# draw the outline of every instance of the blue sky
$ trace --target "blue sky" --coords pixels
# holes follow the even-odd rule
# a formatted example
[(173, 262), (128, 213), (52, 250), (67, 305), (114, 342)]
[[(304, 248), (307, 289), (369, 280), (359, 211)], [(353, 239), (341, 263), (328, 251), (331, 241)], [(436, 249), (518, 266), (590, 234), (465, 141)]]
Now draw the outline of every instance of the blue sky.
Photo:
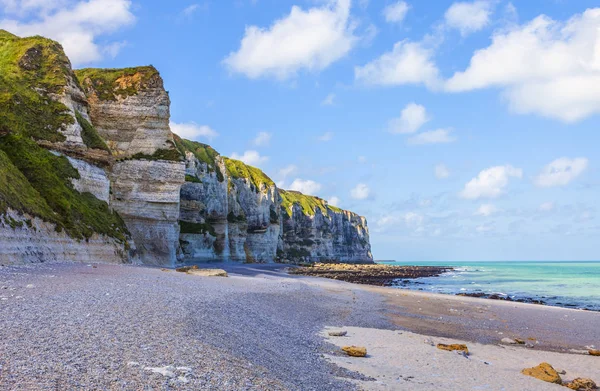
[(151, 64), (159, 68), (171, 97), (173, 130), (211, 145), (225, 155), (241, 158), (262, 168), (281, 185), (317, 195), (368, 217), (375, 258), (408, 261), (441, 260), (600, 260), (599, 236), (600, 176), (597, 159), (600, 142), (600, 14), (596, 1), (493, 1), (282, 0), (156, 1), (98, 0), (0, 0), (0, 27), (21, 35), (42, 34), (61, 41), (76, 67), (120, 67)]

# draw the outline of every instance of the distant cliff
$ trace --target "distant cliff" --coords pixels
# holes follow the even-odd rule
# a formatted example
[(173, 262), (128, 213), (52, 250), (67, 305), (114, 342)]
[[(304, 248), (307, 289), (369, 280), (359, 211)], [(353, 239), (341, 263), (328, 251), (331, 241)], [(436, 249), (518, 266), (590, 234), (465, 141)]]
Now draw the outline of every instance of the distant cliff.
[(182, 139), (172, 134), (169, 128), (169, 97), (159, 73), (152, 66), (121, 69), (82, 69), (74, 72), (59, 43), (41, 37), (19, 38), (0, 29), (0, 238), (0, 264), (64, 260), (71, 261), (139, 262), (154, 265), (174, 266), (186, 262), (213, 260), (229, 260), (250, 262), (339, 260), (345, 262), (372, 262), (366, 219), (355, 214), (329, 205), (322, 199), (279, 189), (270, 178), (258, 169), (222, 156), (208, 145)]

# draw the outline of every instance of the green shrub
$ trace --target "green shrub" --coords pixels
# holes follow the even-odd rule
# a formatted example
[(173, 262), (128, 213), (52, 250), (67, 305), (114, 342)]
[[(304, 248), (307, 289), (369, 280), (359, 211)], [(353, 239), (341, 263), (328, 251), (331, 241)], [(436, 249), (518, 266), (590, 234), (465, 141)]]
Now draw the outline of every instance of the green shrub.
[(82, 129), (81, 135), (84, 143), (88, 148), (106, 150), (104, 151), (110, 152), (110, 150), (102, 138), (98, 134), (95, 128), (76, 110), (76, 118), (78, 122)]
[(194, 223), (182, 221), (179, 221), (180, 229), (180, 233), (185, 234), (201, 234), (203, 235), (208, 234), (216, 238), (216, 232), (213, 226), (207, 222), (205, 223)]

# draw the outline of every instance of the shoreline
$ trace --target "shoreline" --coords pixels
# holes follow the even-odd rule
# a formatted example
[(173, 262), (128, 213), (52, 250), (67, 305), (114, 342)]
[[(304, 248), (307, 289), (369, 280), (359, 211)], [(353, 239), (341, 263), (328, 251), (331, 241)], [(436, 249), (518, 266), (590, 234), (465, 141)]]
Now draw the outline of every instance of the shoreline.
[[(490, 347), (512, 352), (503, 358), (487, 359), (494, 364), (487, 368), (498, 391), (503, 375), (499, 363), (517, 357), (551, 357), (549, 351), (559, 352), (561, 360), (584, 360), (581, 367), (565, 367), (569, 376), (578, 372), (599, 381), (600, 374), (589, 369), (586, 346), (599, 345), (600, 316), (593, 312), (355, 284), (329, 279), (287, 274), (287, 264), (220, 264), (230, 277), (204, 277), (140, 266), (100, 264), (63, 264), (0, 267), (0, 369), (0, 389), (51, 389), (58, 384), (61, 388), (120, 389), (166, 388), (176, 390), (204, 389), (305, 390), (397, 389), (375, 387), (389, 380), (386, 364), (380, 360), (392, 354), (401, 366), (394, 369), (397, 374), (415, 378), (408, 389), (426, 390), (449, 386), (445, 367), (438, 367), (438, 353), (422, 342), (426, 338), (436, 341), (464, 341), (475, 348), (471, 361), (449, 352), (451, 376), (471, 376), (467, 366)], [(345, 366), (348, 360), (334, 343), (368, 344), (369, 354), (365, 360), (352, 358), (354, 364), (364, 364), (376, 373), (370, 374), (368, 368)], [(323, 340), (322, 331), (328, 327), (349, 328), (349, 338), (337, 341)], [(504, 337), (536, 340), (533, 347), (501, 345)], [(418, 366), (430, 372), (407, 370), (414, 357), (413, 352), (424, 355)], [(402, 339), (413, 334), (418, 336), (412, 339)], [(199, 266), (213, 268), (215, 264)]]
[(569, 303), (551, 303), (544, 301), (545, 297), (526, 296), (520, 297), (511, 297), (510, 293), (461, 292), (447, 293), (428, 291), (418, 286), (425, 284), (419, 281), (420, 278), (439, 277), (443, 274), (457, 270), (457, 268), (452, 266), (388, 265), (384, 263), (378, 263), (374, 265), (331, 263), (320, 263), (310, 266), (300, 266), (290, 269), (290, 274), (326, 278), (359, 284), (390, 287), (402, 290), (419, 291), (445, 295), (477, 298), (491, 300), (530, 304), (595, 312), (600, 312), (600, 309), (583, 307)]

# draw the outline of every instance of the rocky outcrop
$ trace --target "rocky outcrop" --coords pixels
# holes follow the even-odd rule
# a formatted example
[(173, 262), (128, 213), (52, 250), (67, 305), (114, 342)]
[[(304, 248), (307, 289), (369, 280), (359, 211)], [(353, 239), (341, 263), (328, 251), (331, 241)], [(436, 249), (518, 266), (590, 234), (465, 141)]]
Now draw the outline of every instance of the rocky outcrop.
[(110, 204), (124, 219), (136, 245), (138, 257), (144, 264), (174, 266), (178, 263), (179, 241), (179, 212), (180, 188), (185, 179), (184, 166), (180, 154), (175, 148), (169, 125), (169, 98), (159, 74), (152, 66), (122, 69), (87, 69), (76, 71), (87, 96), (91, 121), (99, 134), (109, 147), (117, 160), (109, 170), (112, 194)]
[(4, 215), (0, 216), (0, 265), (7, 265), (50, 262), (99, 262), (125, 263), (130, 261), (129, 249), (117, 240), (105, 235), (94, 234), (85, 240), (76, 240), (64, 231), (57, 232), (56, 225), (26, 214), (22, 214), (10, 209)]
[(181, 263), (208, 260), (255, 262), (312, 262), (326, 260), (349, 262), (372, 262), (366, 219), (355, 214), (336, 208), (319, 198), (281, 190), (261, 170), (222, 156), (209, 146), (175, 137), (169, 127), (169, 98), (158, 71), (152, 66), (121, 69), (85, 69), (74, 72), (59, 43), (41, 37), (21, 38), (0, 30), (3, 59), (0, 63), (0, 183), (10, 184), (0, 187), (1, 244), (0, 259), (8, 263), (16, 263), (16, 254), (23, 253), (22, 261), (69, 260), (92, 260), (118, 262), (138, 260), (150, 265), (177, 266)]
[(181, 246), (186, 259), (197, 261), (216, 260), (233, 260), (249, 262), (270, 262), (274, 261), (313, 262), (324, 260), (334, 260), (344, 262), (372, 262), (366, 219), (353, 213), (330, 206), (325, 200), (295, 192), (289, 192), (278, 189), (274, 182), (260, 170), (235, 160), (223, 157), (208, 145), (175, 138), (176, 145), (186, 157), (186, 182), (181, 189)]

